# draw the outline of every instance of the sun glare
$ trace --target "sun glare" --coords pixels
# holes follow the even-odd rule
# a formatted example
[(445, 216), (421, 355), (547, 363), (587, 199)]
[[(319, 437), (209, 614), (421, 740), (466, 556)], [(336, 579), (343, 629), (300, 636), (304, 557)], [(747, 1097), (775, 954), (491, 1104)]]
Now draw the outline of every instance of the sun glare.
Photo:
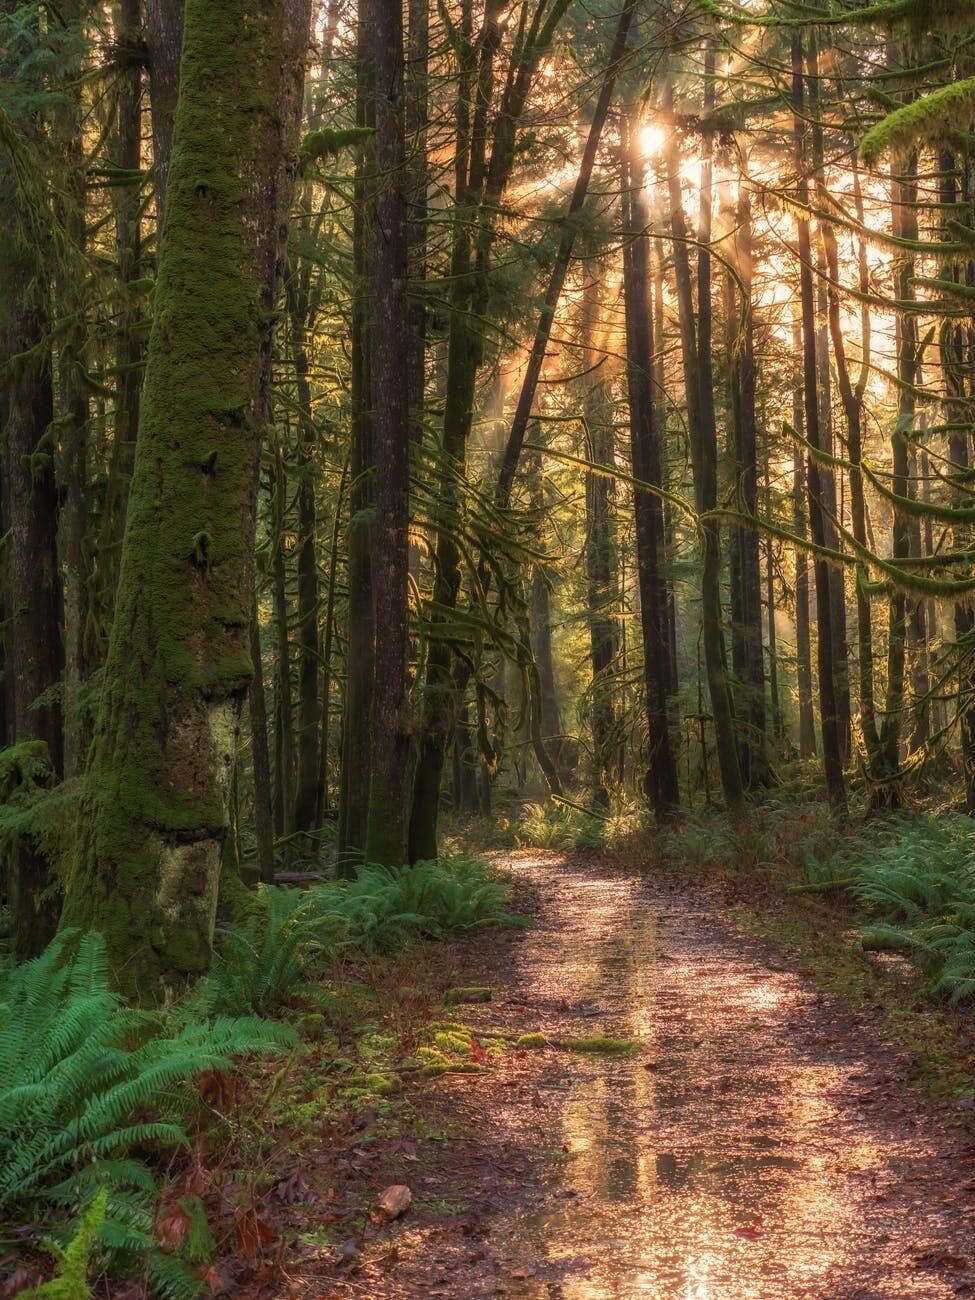
[(657, 156), (662, 152), (666, 138), (665, 128), (660, 123), (649, 123), (641, 126), (639, 132), (639, 140), (641, 152), (645, 157), (650, 158)]

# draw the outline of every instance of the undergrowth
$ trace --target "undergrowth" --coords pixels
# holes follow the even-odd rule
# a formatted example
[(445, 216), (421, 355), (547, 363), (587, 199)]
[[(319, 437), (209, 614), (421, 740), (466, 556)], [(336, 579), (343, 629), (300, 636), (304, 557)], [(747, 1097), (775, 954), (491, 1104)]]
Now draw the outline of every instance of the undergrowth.
[[(63, 932), (38, 959), (0, 971), (0, 1244), (17, 1223), (32, 1222), (56, 1244), (71, 1237), (71, 1224), (81, 1215), (79, 1233), (90, 1235), (101, 1262), (122, 1273), (145, 1275), (156, 1293), (172, 1300), (199, 1294), (201, 1284), (190, 1262), (158, 1247), (153, 1221), (162, 1186), (161, 1168), (167, 1154), (190, 1145), (185, 1122), (195, 1096), (185, 1085), (204, 1070), (228, 1070), (238, 1054), (279, 1050), (295, 1041), (287, 1027), (253, 1019), (187, 1019), (178, 1024), (166, 1016), (128, 1007), (110, 985), (104, 941), (98, 935)], [(96, 1229), (85, 1230), (86, 1214), (102, 1192), (105, 1198)], [(77, 1273), (78, 1251), (63, 1254)]]
[(521, 919), (508, 912), (508, 886), (481, 861), (460, 856), (449, 859), (419, 863), (410, 868), (362, 867), (354, 879), (329, 881), (303, 891), (264, 886), (258, 893), (254, 914), (244, 926), (225, 930), (210, 974), (198, 984), (190, 1003), (195, 1014), (269, 1014), (289, 995), (332, 963), (351, 953), (391, 954), (417, 939), (442, 939), (491, 925), (516, 924)]
[[(468, 933), (486, 925), (517, 923), (507, 906), (508, 886), (483, 863), (464, 857), (397, 870), (366, 866), (353, 880), (322, 883), (304, 891), (271, 887), (256, 892), (249, 921), (218, 935), (218, 952), (210, 974), (182, 1001), (162, 1012), (129, 1007), (110, 985), (104, 941), (96, 934), (62, 933), (36, 961), (0, 966), (0, 1256), (7, 1265), (24, 1246), (24, 1224), (31, 1224), (30, 1277), (45, 1276), (37, 1246), (56, 1261), (57, 1276), (35, 1287), (36, 1295), (85, 1300), (89, 1277), (122, 1276), (165, 1300), (188, 1300), (205, 1292), (215, 1249), (212, 1214), (251, 1250), (258, 1213), (249, 1200), (236, 1207), (232, 1167), (221, 1174), (223, 1193), (200, 1162), (211, 1138), (225, 1151), (232, 1140), (247, 1169), (260, 1166), (268, 1118), (292, 1099), (288, 1080), (297, 1059), (317, 1061), (316, 1089), (324, 1082), (338, 1104), (381, 1098), (399, 1087), (393, 1066), (407, 1059), (417, 1073), (430, 1072), (419, 1039), (405, 1058), (398, 1037), (373, 1020), (376, 1003), (363, 983), (361, 1006), (349, 1006), (349, 994), (371, 966), (370, 986), (382, 980), (378, 969), (415, 942)], [(260, 1109), (266, 1120), (242, 1121), (230, 1072), (240, 1054), (270, 1053), (299, 1045), (304, 1043), (267, 1084)], [(470, 1043), (432, 1040), (439, 1069), (470, 1070)], [(353, 1047), (354, 1060), (341, 1058), (340, 1037)], [(302, 1102), (321, 1116), (321, 1098)]]

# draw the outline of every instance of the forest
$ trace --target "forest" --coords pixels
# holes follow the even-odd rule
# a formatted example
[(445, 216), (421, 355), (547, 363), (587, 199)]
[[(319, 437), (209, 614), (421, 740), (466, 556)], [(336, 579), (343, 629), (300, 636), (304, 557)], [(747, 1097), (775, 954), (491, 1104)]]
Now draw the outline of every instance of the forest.
[(0, 1299), (504, 1296), (534, 1300), (824, 1300), (970, 1295), (975, 1278), (975, 0), (0, 0)]

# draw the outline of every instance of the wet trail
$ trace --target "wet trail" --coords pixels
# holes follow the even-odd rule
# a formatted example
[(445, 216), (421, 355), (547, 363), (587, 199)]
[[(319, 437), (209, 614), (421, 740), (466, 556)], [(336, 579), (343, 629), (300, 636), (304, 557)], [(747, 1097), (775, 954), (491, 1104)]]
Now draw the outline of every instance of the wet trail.
[[(470, 1215), (460, 1228), (405, 1229), (393, 1265), (355, 1290), (382, 1296), (506, 1296), (526, 1300), (869, 1300), (974, 1294), (975, 1157), (963, 1132), (946, 1128), (899, 1080), (897, 1060), (854, 1015), (824, 1001), (809, 981), (780, 967), (766, 949), (723, 930), (687, 899), (598, 863), (575, 863), (558, 855), (522, 854), (509, 861), (540, 893), (538, 923), (512, 946), (512, 961), (491, 973), (496, 1001), (467, 1018), (488, 1025), (540, 1029), (553, 1041), (603, 1034), (637, 1037), (643, 1050), (626, 1059), (552, 1049), (526, 1054), (491, 1091), (470, 1083), (454, 1089), (456, 1112), (480, 1131), (484, 1159), (494, 1158), (512, 1184), (465, 1188)], [(543, 1141), (562, 1156), (552, 1165), (536, 1161)]]

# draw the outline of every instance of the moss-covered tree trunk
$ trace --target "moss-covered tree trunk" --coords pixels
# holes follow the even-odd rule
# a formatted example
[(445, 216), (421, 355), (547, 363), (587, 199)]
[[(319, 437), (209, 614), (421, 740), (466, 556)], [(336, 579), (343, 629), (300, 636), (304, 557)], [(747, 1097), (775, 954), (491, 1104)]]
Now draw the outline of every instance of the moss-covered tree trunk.
[(273, 317), (281, 260), (309, 16), (307, 0), (274, 0), (244, 7), (236, 0), (187, 0), (183, 52), (151, 335), (117, 599), (82, 818), (79, 856), (70, 882), (62, 921), (103, 931), (119, 982), (151, 998), (205, 969), (210, 959), (221, 855), (226, 830), (240, 712), (253, 672), (249, 643), (257, 469), (265, 415)]

